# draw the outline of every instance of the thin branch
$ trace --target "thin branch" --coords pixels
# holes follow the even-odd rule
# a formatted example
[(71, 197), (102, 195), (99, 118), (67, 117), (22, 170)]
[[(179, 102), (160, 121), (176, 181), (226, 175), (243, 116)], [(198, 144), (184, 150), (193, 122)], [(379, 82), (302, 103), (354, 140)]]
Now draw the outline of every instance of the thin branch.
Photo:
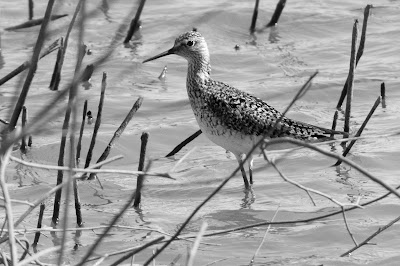
[(358, 245), (357, 245), (351, 249), (342, 254), (340, 257), (343, 257), (348, 255), (359, 248), (367, 244), (368, 244), (369, 241), (379, 234), (387, 229), (394, 224), (400, 220), (400, 216), (399, 216), (393, 220), (389, 223), (384, 226), (379, 228), (376, 232), (367, 238)]
[(342, 206), (341, 206), (344, 222), (347, 230), (349, 234), (352, 239), (352, 240), (356, 246), (358, 245), (356, 240), (350, 229), (349, 225), (348, 224), (345, 212), (345, 208)]

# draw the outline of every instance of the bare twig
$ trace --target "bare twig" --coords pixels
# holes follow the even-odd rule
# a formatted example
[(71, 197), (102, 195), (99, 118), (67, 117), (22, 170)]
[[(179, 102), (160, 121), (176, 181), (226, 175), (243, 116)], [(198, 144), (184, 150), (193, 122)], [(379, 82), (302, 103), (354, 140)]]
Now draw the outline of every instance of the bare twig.
[[(16, 30), (20, 29), (27, 28), (39, 25), (46, 23), (46, 14), (44, 18), (34, 19), (27, 21), (18, 25), (6, 28), (3, 30), (10, 31)], [(55, 20), (68, 16), (68, 14), (64, 14), (62, 15), (51, 15), (50, 19), (51, 21)]]
[[(358, 245), (356, 240), (352, 232), (351, 231), (349, 226), (347, 220), (345, 212), (345, 208), (342, 206), (341, 206), (344, 222), (347, 230), (349, 234), (352, 239), (352, 240), (356, 246)], [(358, 203), (357, 204), (358, 206)]]
[[(113, 146), (115, 141), (119, 138), (134, 115), (140, 107), (142, 103), (143, 99), (142, 97), (139, 97), (136, 101), (124, 120), (119, 127), (115, 132), (108, 145), (100, 157), (97, 162), (98, 163), (106, 159), (108, 156)], [(96, 178), (94, 174), (91, 174), (89, 178), (90, 179)]]
[[(370, 111), (367, 116), (363, 123), (355, 135), (355, 137), (357, 137), (361, 136), (362, 133), (368, 122), (377, 108), (381, 101), (381, 97), (378, 97)], [(352, 140), (343, 153), (343, 157), (344, 157), (348, 154), (350, 150), (353, 146), (355, 144), (356, 140)], [(340, 165), (342, 161), (338, 160), (335, 164), (335, 166)]]
[(378, 230), (373, 234), (367, 238), (359, 244), (357, 245), (356, 243), (356, 246), (342, 254), (340, 257), (343, 257), (351, 254), (352, 252), (365, 245), (368, 244), (369, 241), (379, 234), (387, 229), (394, 224), (400, 220), (400, 216), (399, 216), (393, 220), (389, 223), (382, 227), (378, 228)]

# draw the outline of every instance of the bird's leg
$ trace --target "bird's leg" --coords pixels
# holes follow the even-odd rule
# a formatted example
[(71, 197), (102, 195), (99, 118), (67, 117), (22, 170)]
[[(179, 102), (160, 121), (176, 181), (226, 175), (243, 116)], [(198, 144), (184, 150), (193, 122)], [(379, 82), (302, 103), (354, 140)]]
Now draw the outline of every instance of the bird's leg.
[(249, 164), (249, 177), (250, 183), (252, 186), (253, 182), (253, 157), (250, 155), (247, 160)]
[(235, 156), (240, 166), (240, 168), (242, 175), (245, 187), (247, 190), (250, 187), (246, 174), (243, 164), (243, 160), (241, 155), (236, 155), (235, 153)]

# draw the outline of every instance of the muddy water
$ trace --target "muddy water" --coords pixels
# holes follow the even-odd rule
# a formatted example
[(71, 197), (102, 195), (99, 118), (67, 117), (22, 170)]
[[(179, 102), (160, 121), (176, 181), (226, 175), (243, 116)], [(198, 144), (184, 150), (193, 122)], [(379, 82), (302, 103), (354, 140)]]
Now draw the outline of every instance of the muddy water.
[[(210, 51), (214, 79), (223, 81), (257, 96), (282, 111), (302, 85), (315, 70), (320, 70), (309, 93), (295, 104), (288, 117), (329, 128), (337, 101), (348, 71), (352, 25), (356, 17), (362, 26), (364, 6), (369, 3), (374, 5), (368, 24), (366, 47), (356, 71), (352, 121), (352, 131), (358, 129), (379, 94), (380, 84), (385, 81), (387, 92), (386, 108), (379, 107), (362, 135), (371, 137), (357, 142), (348, 157), (392, 186), (398, 186), (400, 150), (399, 137), (386, 136), (400, 131), (399, 85), (400, 61), (398, 46), (400, 39), (400, 4), (396, 1), (310, 1), (304, 2), (288, 1), (278, 27), (255, 33), (255, 38), (248, 33), (254, 2), (250, 1), (158, 1), (147, 2), (142, 17), (142, 29), (129, 48), (119, 45), (109, 60), (94, 72), (89, 91), (81, 87), (79, 98), (81, 112), (84, 100), (88, 100), (90, 110), (96, 116), (102, 72), (107, 71), (108, 79), (102, 122), (93, 160), (97, 160), (114, 132), (138, 97), (144, 96), (143, 104), (113, 149), (111, 156), (122, 154), (125, 158), (107, 167), (133, 170), (137, 168), (141, 133), (146, 130), (150, 135), (147, 152), (148, 158), (154, 159), (152, 171), (168, 171), (187, 153), (194, 149), (174, 171), (175, 182), (153, 177), (146, 179), (141, 210), (130, 209), (120, 221), (120, 225), (155, 228), (172, 234), (196, 206), (202, 202), (237, 166), (235, 159), (201, 135), (173, 158), (163, 158), (171, 149), (198, 129), (187, 98), (185, 86), (186, 62), (176, 56), (171, 56), (143, 65), (143, 59), (170, 48), (176, 36), (195, 27), (206, 37)], [(304, 192), (283, 181), (260, 157), (255, 159), (255, 183), (252, 194), (244, 192), (241, 176), (237, 175), (212, 201), (202, 208), (185, 230), (189, 234), (196, 233), (204, 220), (209, 224), (207, 231), (227, 229), (271, 219), (279, 205), (276, 221), (305, 219), (337, 210), (336, 204), (314, 195), (315, 207)], [(258, 265), (307, 265), (320, 264), (333, 265), (396, 264), (400, 257), (397, 224), (372, 241), (378, 244), (365, 246), (346, 259), (338, 256), (354, 246), (340, 215), (314, 222), (272, 227), (255, 261)], [(307, 150), (300, 150), (288, 156), (278, 164), (288, 177), (304, 185), (321, 191), (344, 203), (352, 203), (361, 195), (361, 203), (381, 195), (386, 191), (349, 166), (330, 167), (336, 161)], [(129, 198), (136, 185), (135, 177), (103, 173), (100, 177), (104, 190), (95, 182), (80, 182), (80, 188), (85, 227), (106, 225)], [(265, 234), (266, 227), (260, 227), (204, 239), (209, 245), (201, 245), (196, 258), (196, 266), (220, 260), (217, 265), (247, 265)], [(88, 21), (84, 40), (93, 53), (84, 59), (85, 66), (105, 52), (118, 27), (131, 8), (131, 1), (103, 3), (88, 3), (87, 11), (96, 11)], [(56, 179), (56, 172), (34, 169), (10, 163), (7, 173), (12, 198), (32, 201), (54, 186)], [(365, 209), (349, 212), (347, 218), (352, 231), (359, 242), (400, 214), (398, 199), (390, 197)], [(38, 26), (13, 32), (1, 31), (1, 78), (29, 58), (38, 33)], [(37, 163), (56, 164), (58, 153), (63, 115), (59, 115), (34, 137), (34, 146), (25, 156), (15, 150), (13, 155)], [(26, 103), (30, 117), (34, 117), (47, 101), (58, 93), (47, 90), (56, 57), (54, 53), (41, 60)], [(98, 253), (103, 254), (138, 245), (156, 237), (158, 233), (134, 230), (114, 229), (99, 248)], [(68, 236), (66, 263), (75, 263), (102, 230), (98, 229), (77, 234), (74, 230)], [(3, 0), (0, 4), (0, 25), (2, 29), (26, 21), (26, 1)], [(70, 15), (52, 23), (47, 43), (64, 35), (77, 1), (63, 1), (54, 13)], [(21, 75), (3, 85), (0, 90), (0, 118), (7, 119), (16, 91), (20, 90)], [(78, 37), (74, 32), (71, 37), (62, 76), (61, 87), (67, 83), (73, 72)], [(186, 257), (188, 242), (175, 242), (157, 260), (157, 264), (169, 264), (179, 253)], [(267, 24), (275, 6), (275, 1), (261, 1), (258, 26)], [(58, 244), (62, 235), (46, 233), (39, 243), (39, 250)], [(83, 143), (83, 157), (86, 154), (94, 124), (86, 126)], [(19, 228), (33, 228), (36, 224), (36, 211)], [(50, 226), (52, 202), (48, 199), (44, 225)], [(45, 4), (35, 1), (35, 17), (44, 14)], [(153, 251), (147, 250), (135, 258), (136, 263), (143, 263)], [(157, 78), (165, 65), (169, 68), (164, 83)], [(17, 218), (27, 206), (15, 205), (14, 212)], [(325, 146), (326, 150), (342, 151), (340, 147)], [(75, 227), (74, 221), (70, 218), (69, 227)], [(277, 159), (283, 153), (273, 152)], [(27, 234), (31, 242), (34, 235)], [(344, 122), (341, 115), (339, 126)]]

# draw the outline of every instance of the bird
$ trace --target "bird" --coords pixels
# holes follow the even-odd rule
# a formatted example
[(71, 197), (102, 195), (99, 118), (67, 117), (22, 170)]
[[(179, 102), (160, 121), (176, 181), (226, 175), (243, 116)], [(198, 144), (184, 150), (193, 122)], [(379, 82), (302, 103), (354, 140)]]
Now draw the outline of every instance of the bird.
[[(187, 94), (195, 117), (200, 128), (209, 140), (234, 154), (240, 166), (245, 188), (249, 188), (253, 183), (253, 156), (248, 154), (261, 139), (270, 139), (280, 137), (288, 137), (306, 141), (323, 141), (331, 139), (330, 134), (342, 134), (342, 132), (328, 129), (287, 118), (274, 108), (261, 99), (220, 81), (212, 80), (211, 75), (210, 54), (205, 38), (197, 31), (189, 31), (177, 37), (172, 48), (155, 56), (148, 58), (142, 62), (145, 63), (165, 56), (174, 54), (184, 58), (188, 61), (188, 67), (186, 83)], [(245, 160), (248, 164), (249, 181), (243, 165)]]

